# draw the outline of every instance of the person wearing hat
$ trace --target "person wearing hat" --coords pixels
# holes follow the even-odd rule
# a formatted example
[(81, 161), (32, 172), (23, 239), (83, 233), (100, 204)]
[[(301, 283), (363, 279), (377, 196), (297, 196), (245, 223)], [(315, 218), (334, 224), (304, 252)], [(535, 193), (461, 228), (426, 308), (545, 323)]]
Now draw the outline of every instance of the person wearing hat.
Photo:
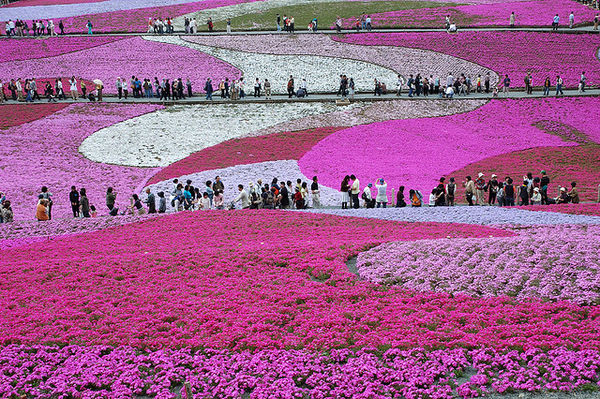
[(491, 176), (491, 180), (489, 181), (487, 185), (488, 197), (488, 205), (495, 205), (497, 197), (497, 195), (499, 187), (499, 183), (497, 179), (497, 175), (496, 174), (492, 174)]
[(555, 201), (556, 204), (565, 204), (569, 202), (569, 197), (568, 195), (565, 187), (561, 187), (559, 191), (559, 194)]
[(571, 183), (571, 189), (568, 193), (569, 198), (571, 203), (576, 204), (578, 204), (580, 201), (578, 192), (576, 188), (576, 182), (574, 181), (572, 182)]
[(529, 205), (529, 193), (528, 182), (525, 178), (522, 185), (518, 187), (518, 192), (519, 204), (520, 206)]
[(465, 189), (465, 197), (469, 205), (469, 206), (473, 206), (473, 197), (475, 194), (475, 186), (473, 181), (472, 180), (471, 176), (466, 176), (466, 181), (462, 182)]
[(368, 183), (367, 187), (365, 187), (362, 194), (362, 198), (364, 201), (364, 207), (369, 208), (374, 208), (375, 204), (375, 200), (372, 197), (371, 187), (372, 189), (372, 183)]
[(387, 195), (387, 182), (382, 178), (380, 178), (376, 183), (377, 193), (376, 200), (377, 204), (377, 208), (380, 208), (381, 205), (384, 208), (386, 208), (388, 200)]
[(485, 204), (485, 200), (484, 196), (486, 188), (486, 182), (484, 178), (483, 179), (484, 174), (480, 172), (479, 171), (478, 176), (478, 177), (475, 181), (475, 189), (476, 201), (476, 205), (483, 205)]
[(542, 199), (541, 195), (540, 190), (537, 186), (533, 189), (533, 193), (531, 197), (531, 204), (534, 205), (541, 205), (541, 201)]

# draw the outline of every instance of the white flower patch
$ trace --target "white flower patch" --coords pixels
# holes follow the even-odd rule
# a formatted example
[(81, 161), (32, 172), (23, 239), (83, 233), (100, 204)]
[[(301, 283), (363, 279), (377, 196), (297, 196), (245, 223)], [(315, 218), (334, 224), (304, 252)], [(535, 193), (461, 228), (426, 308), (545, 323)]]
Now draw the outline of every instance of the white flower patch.
[(294, 76), (297, 89), (301, 79), (306, 78), (308, 93), (337, 91), (339, 84), (339, 75), (344, 74), (354, 79), (356, 91), (374, 91), (374, 79), (382, 80), (391, 89), (397, 80), (397, 72), (390, 69), (366, 62), (334, 57), (309, 55), (282, 55), (251, 53), (208, 46), (192, 43), (175, 36), (145, 36), (144, 39), (188, 47), (208, 54), (227, 62), (241, 70), (247, 82), (247, 91), (250, 90), (256, 78), (262, 80), (269, 79), (273, 93), (279, 94), (287, 93), (287, 83), (290, 75)]
[(254, 104), (224, 104), (181, 106), (174, 106), (133, 118), (100, 130), (85, 139), (79, 149), (84, 156), (93, 161), (104, 163), (140, 167), (150, 167), (165, 166), (182, 159), (193, 153), (231, 139), (250, 135), (252, 132), (293, 120), (317, 114), (332, 112), (338, 108), (332, 103), (300, 103)]
[[(182, 176), (178, 178), (180, 182), (191, 180), (194, 187), (198, 187), (202, 193), (205, 191), (205, 182), (209, 180), (214, 181), (218, 175), (225, 185), (224, 196), (225, 204), (228, 204), (235, 199), (238, 194), (238, 184), (242, 184), (247, 190), (252, 182), (256, 188), (258, 179), (262, 180), (263, 185), (266, 183), (270, 184), (273, 178), (278, 178), (279, 181), (292, 181), (294, 187), (298, 178), (307, 183), (309, 187), (312, 180), (312, 175), (310, 178), (303, 175), (300, 170), (297, 161), (293, 160), (281, 160), (277, 161), (270, 161), (254, 164), (238, 165), (231, 167), (200, 172)], [(320, 198), (322, 206), (333, 206), (339, 203), (341, 194), (336, 190), (320, 185)], [(165, 194), (174, 192), (174, 185), (170, 179), (149, 186), (153, 194), (164, 190)], [(313, 207), (313, 199), (309, 192), (309, 206)], [(173, 211), (169, 204), (168, 211)], [(240, 207), (238, 202), (237, 208)]]

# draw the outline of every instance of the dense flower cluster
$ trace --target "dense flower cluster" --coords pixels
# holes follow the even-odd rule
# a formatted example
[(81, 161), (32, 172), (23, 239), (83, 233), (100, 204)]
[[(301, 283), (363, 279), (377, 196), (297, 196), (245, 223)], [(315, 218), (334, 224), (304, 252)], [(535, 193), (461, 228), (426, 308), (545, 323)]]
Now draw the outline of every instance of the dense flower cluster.
[[(41, 58), (55, 57), (62, 54), (71, 53), (114, 42), (123, 38), (106, 36), (96, 37), (70, 37), (55, 37), (39, 38), (35, 40), (20, 40), (16, 42), (12, 40), (4, 40), (0, 41), (0, 62), (5, 62), (27, 60), (33, 60)], [(25, 75), (24, 77), (40, 76), (37, 74), (33, 75)], [(19, 73), (18, 77), (22, 77)]]
[[(478, 4), (460, 5), (444, 7), (426, 8), (392, 11), (371, 15), (374, 27), (443, 27), (446, 15), (450, 15), (452, 20), (460, 27), (473, 26), (508, 26), (510, 14), (515, 12), (515, 26), (549, 26), (555, 14), (559, 14), (564, 26), (568, 26), (568, 16), (572, 10), (578, 24), (592, 21), (595, 15), (594, 10), (578, 2), (566, 0), (536, 0), (532, 1), (494, 1), (484, 4)], [(355, 18), (344, 19), (344, 27), (352, 29)]]
[[(119, 204), (128, 203), (128, 196), (154, 173), (154, 169), (142, 169), (95, 163), (83, 157), (78, 150), (80, 143), (95, 131), (133, 117), (161, 109), (162, 106), (145, 104), (127, 105), (111, 104), (73, 104), (46, 117), (6, 129), (0, 135), (0, 157), (2, 161), (0, 171), (1, 191), (6, 193), (7, 199), (11, 200), (16, 219), (33, 219), (38, 194), (41, 187), (47, 185), (54, 196), (53, 217), (64, 217), (71, 214), (67, 195), (71, 185), (87, 188), (90, 203), (104, 213), (104, 194), (108, 186), (113, 186), (119, 194)], [(17, 109), (27, 108), (43, 110), (44, 105), (19, 105)]]
[[(294, 39), (294, 45), (290, 46), (289, 38), (285, 35), (263, 35), (233, 36), (224, 35), (222, 36), (197, 36), (185, 37), (186, 41), (209, 46), (213, 46), (253, 53), (260, 53), (282, 55), (318, 55), (354, 59), (382, 66), (398, 72), (406, 78), (411, 74), (419, 72), (426, 75), (444, 76), (451, 70), (474, 76), (491, 72), (491, 83), (494, 84), (498, 76), (490, 70), (472, 62), (446, 54), (441, 54), (430, 51), (425, 51), (415, 48), (355, 45), (333, 40), (327, 35), (300, 35)], [(396, 78), (389, 81), (384, 80), (390, 90), (395, 90)], [(349, 70), (340, 67), (331, 74), (337, 76), (336, 71), (344, 71), (348, 76), (352, 76)], [(250, 3), (259, 4), (264, 2)]]
[(464, 31), (454, 35), (449, 35), (445, 32), (433, 32), (349, 35), (333, 38), (340, 41), (360, 45), (406, 47), (435, 51), (475, 62), (496, 72), (501, 75), (508, 74), (511, 79), (511, 87), (525, 87), (524, 78), (527, 72), (532, 72), (533, 86), (542, 86), (546, 77), (549, 76), (553, 85), (557, 74), (562, 77), (566, 87), (577, 87), (581, 73), (585, 70), (588, 80), (588, 85), (600, 83), (600, 67), (597, 60), (598, 43), (584, 35), (556, 35), (546, 32), (504, 32), (492, 31), (480, 32)]
[(167, 166), (188, 156), (193, 153), (229, 140), (239, 138), (261, 129), (312, 115), (336, 111), (336, 105), (331, 103), (312, 102), (308, 103), (221, 104), (177, 106), (166, 108), (115, 124), (98, 131), (84, 140), (80, 147), (81, 153), (93, 161), (105, 163), (141, 167)]
[[(418, 189), (427, 195), (442, 176), (451, 177), (452, 173), (470, 164), (503, 154), (535, 147), (547, 146), (556, 147), (574, 146), (578, 143), (566, 141), (560, 135), (550, 134), (534, 125), (537, 121), (546, 120), (552, 115), (560, 115), (560, 121), (582, 133), (595, 142), (600, 142), (600, 127), (592, 120), (593, 111), (600, 102), (595, 98), (580, 98), (576, 99), (496, 100), (471, 112), (438, 118), (388, 121), (341, 130), (325, 138), (299, 160), (301, 170), (306, 176), (318, 175), (323, 183), (330, 187), (338, 187), (344, 176), (353, 172), (365, 184), (382, 177), (388, 180), (388, 186), (397, 188), (403, 184), (407, 189)], [(352, 157), (340, 150), (349, 142), (369, 143), (369, 146), (358, 146), (352, 149)], [(564, 160), (565, 164), (577, 164), (580, 160), (575, 157)], [(518, 182), (518, 178), (531, 170), (526, 168), (513, 178)], [(465, 176), (456, 175), (459, 185)], [(542, 169), (537, 167), (533, 170), (537, 173)], [(525, 161), (522, 165), (531, 168)]]
[(156, 352), (139, 352), (130, 347), (88, 346), (68, 346), (59, 349), (54, 347), (9, 345), (0, 350), (0, 394), (7, 396), (24, 393), (37, 397), (83, 396), (89, 398), (156, 396), (160, 398), (176, 398), (185, 383), (190, 385), (192, 395), (203, 397), (248, 397), (258, 399), (298, 397), (324, 398), (329, 397), (386, 398), (398, 395), (409, 398), (429, 397), (436, 399), (451, 399), (457, 396), (467, 398), (479, 396), (483, 392), (508, 392), (516, 390), (534, 391), (587, 389), (593, 391), (598, 389), (597, 370), (600, 366), (600, 354), (592, 350), (575, 351), (559, 348), (549, 351), (530, 350), (525, 352), (485, 349), (469, 350), (461, 349), (426, 351), (421, 349), (376, 351), (368, 348), (355, 353), (347, 349), (337, 349), (325, 354), (294, 350), (268, 350), (253, 352), (232, 352), (220, 350), (191, 351), (187, 349), (169, 349)]
[(310, 212), (330, 214), (342, 216), (353, 216), (393, 221), (424, 222), (464, 223), (471, 224), (524, 226), (547, 225), (582, 224), (600, 224), (600, 217), (588, 214), (572, 214), (555, 212), (559, 206), (552, 208), (546, 212), (536, 212), (543, 207), (523, 207), (526, 209), (491, 207), (486, 206), (476, 207), (458, 206), (454, 207), (429, 207), (382, 209), (352, 209), (348, 210), (336, 209), (327, 209), (311, 210)]
[(31, 122), (35, 120), (44, 118), (64, 108), (69, 104), (47, 103), (49, 104), (39, 104), (35, 106), (27, 106), (12, 104), (0, 106), (0, 129), (4, 130), (14, 126), (16, 126)]
[(521, 299), (538, 298), (545, 300), (570, 300), (584, 304), (600, 304), (600, 258), (598, 248), (600, 244), (600, 226), (565, 226), (552, 228), (533, 228), (521, 231), (518, 237), (486, 239), (424, 240), (416, 242), (402, 242), (385, 244), (362, 253), (358, 256), (357, 267), (361, 278), (378, 283), (398, 285), (404, 288), (426, 292), (447, 292), (455, 294), (464, 294), (480, 297), (509, 296)]
[(182, 78), (184, 83), (189, 77), (195, 92), (204, 91), (204, 84), (208, 76), (217, 81), (226, 77), (232, 79), (240, 77), (240, 71), (228, 64), (207, 54), (179, 46), (145, 40), (139, 37), (132, 37), (109, 42), (93, 47), (80, 49), (75, 46), (76, 51), (47, 58), (41, 56), (31, 59), (2, 63), (0, 78), (4, 80), (16, 77), (46, 77), (59, 76), (68, 77), (73, 76), (91, 79), (100, 79), (104, 84), (106, 93), (117, 93), (115, 82), (118, 76), (127, 79), (134, 75), (141, 79), (157, 77), (171, 79)]

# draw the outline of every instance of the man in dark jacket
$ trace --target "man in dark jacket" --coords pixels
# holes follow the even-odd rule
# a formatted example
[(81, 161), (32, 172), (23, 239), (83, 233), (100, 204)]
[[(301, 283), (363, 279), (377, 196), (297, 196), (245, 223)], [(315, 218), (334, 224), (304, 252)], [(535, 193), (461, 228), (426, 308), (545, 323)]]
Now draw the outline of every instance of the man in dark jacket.
[(79, 217), (79, 208), (80, 204), (79, 199), (79, 193), (74, 185), (73, 187), (72, 185), (69, 195), (69, 200), (71, 204), (72, 208), (73, 216), (75, 217)]
[(280, 183), (280, 188), (279, 192), (280, 198), (280, 208), (283, 209), (288, 209), (290, 206), (289, 192), (284, 181), (283, 181), (281, 182)]
[(149, 214), (154, 213), (156, 213), (156, 206), (155, 197), (153, 193), (152, 194), (150, 188), (145, 189), (148, 196), (147, 195), (146, 203), (148, 207), (148, 212)]

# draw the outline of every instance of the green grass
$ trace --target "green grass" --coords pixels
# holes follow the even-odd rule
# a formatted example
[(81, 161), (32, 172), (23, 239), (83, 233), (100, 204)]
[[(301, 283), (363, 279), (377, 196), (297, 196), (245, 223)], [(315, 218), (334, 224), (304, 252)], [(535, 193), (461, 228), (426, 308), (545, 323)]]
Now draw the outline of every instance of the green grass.
[[(296, 30), (306, 30), (309, 22), (316, 16), (318, 20), (318, 29), (327, 29), (334, 24), (337, 17), (346, 18), (357, 17), (363, 14), (372, 14), (409, 9), (429, 8), (449, 6), (456, 6), (456, 3), (449, 3), (418, 1), (380, 1), (364, 3), (365, 2), (339, 2), (304, 4), (295, 6), (273, 8), (261, 13), (254, 13), (232, 18), (231, 22), (233, 30), (239, 29), (250, 30), (276, 30), (276, 14), (294, 16)], [(225, 30), (227, 24), (223, 21), (215, 23), (215, 30)]]

